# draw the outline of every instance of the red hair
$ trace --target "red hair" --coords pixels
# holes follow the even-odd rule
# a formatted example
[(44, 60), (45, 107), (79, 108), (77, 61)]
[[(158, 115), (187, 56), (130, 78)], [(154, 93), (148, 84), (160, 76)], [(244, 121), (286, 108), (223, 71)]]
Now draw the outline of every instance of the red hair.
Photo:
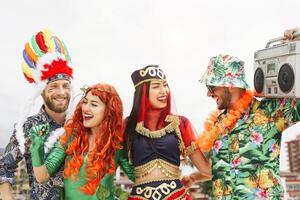
[(118, 149), (121, 149), (121, 143), (123, 140), (123, 123), (122, 119), (123, 115), (123, 109), (121, 100), (114, 87), (107, 84), (96, 84), (86, 90), (85, 95), (89, 92), (98, 97), (106, 104), (105, 116), (99, 127), (100, 137), (97, 137), (95, 143), (95, 147), (92, 151), (88, 152), (89, 146), (89, 137), (90, 129), (83, 126), (82, 106), (82, 99), (78, 104), (72, 118), (65, 126), (66, 133), (61, 137), (60, 141), (62, 145), (67, 145), (66, 152), (67, 157), (65, 163), (64, 174), (64, 178), (71, 178), (76, 181), (79, 171), (83, 164), (84, 154), (89, 153), (88, 155), (87, 164), (85, 168), (85, 173), (86, 183), (80, 189), (85, 193), (90, 195), (94, 194), (102, 179), (107, 173), (114, 173), (116, 166), (114, 160), (115, 154)]
[(149, 99), (149, 94), (150, 90), (149, 88), (147, 92), (147, 87), (145, 82), (142, 87), (143, 87), (142, 90), (140, 103), (138, 115), (137, 122), (145, 122), (148, 120), (146, 116), (146, 113), (152, 110), (160, 110), (162, 111), (159, 117), (158, 123), (158, 127), (161, 128), (162, 128), (167, 125), (165, 123), (165, 118), (169, 115), (171, 114), (171, 97), (170, 92), (168, 92), (167, 97), (167, 105), (166, 107), (162, 109), (158, 109), (152, 106)]

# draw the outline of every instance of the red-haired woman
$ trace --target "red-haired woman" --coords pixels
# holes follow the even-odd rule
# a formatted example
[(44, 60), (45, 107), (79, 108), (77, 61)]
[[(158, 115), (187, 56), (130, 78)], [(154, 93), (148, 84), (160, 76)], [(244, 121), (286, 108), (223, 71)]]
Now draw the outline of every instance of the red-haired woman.
[(40, 182), (44, 182), (56, 171), (61, 167), (64, 162), (64, 168), (63, 172), (64, 178), (64, 195), (65, 199), (113, 199), (116, 195), (116, 189), (113, 185), (113, 175), (118, 164), (132, 180), (134, 177), (125, 157), (125, 153), (122, 149), (123, 133), (123, 125), (122, 118), (123, 110), (121, 100), (114, 87), (107, 84), (97, 84), (86, 89), (83, 97), (78, 104), (72, 118), (65, 126), (65, 134), (61, 137), (60, 142), (54, 144), (56, 148), (47, 155), (44, 163), (43, 151), (43, 138), (47, 133), (47, 126), (45, 125), (32, 128), (30, 133), (33, 141), (31, 148), (34, 157), (33, 162), (34, 170), (36, 179)]
[[(132, 109), (127, 121), (125, 132), (128, 154), (134, 166), (135, 184), (131, 192), (130, 200), (162, 200), (191, 199), (184, 185), (188, 186), (193, 182), (197, 180), (208, 180), (211, 176), (211, 168), (209, 162), (196, 145), (194, 131), (191, 124), (187, 118), (174, 114), (172, 109), (170, 92), (166, 77), (160, 67), (156, 65), (150, 65), (146, 67), (135, 71), (131, 75), (135, 88), (134, 100)], [(199, 171), (180, 180), (181, 176), (180, 163), (180, 156), (186, 157), (188, 156)]]

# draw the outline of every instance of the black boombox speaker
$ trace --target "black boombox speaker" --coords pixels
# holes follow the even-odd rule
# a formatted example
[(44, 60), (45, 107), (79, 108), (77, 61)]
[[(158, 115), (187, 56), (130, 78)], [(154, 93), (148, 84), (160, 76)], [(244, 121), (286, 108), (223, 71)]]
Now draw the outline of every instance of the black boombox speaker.
[[(285, 39), (282, 37), (270, 40), (267, 44), (265, 49), (259, 50), (255, 52), (254, 57), (254, 82), (255, 96), (260, 97), (293, 97), (300, 98), (300, 41), (293, 41), (282, 43)], [(300, 36), (300, 31), (294, 33), (294, 37)], [(282, 42), (276, 45), (271, 46), (269, 45), (276, 42)]]

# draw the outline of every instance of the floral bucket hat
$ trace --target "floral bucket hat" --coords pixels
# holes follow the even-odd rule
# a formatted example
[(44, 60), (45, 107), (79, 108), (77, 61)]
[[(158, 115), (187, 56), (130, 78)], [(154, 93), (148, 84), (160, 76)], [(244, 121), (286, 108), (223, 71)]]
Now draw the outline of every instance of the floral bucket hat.
[(205, 73), (199, 81), (204, 84), (209, 86), (230, 87), (235, 87), (247, 89), (249, 87), (245, 79), (244, 63), (245, 62), (233, 56), (220, 54), (216, 56), (211, 58), (209, 62), (208, 67)]

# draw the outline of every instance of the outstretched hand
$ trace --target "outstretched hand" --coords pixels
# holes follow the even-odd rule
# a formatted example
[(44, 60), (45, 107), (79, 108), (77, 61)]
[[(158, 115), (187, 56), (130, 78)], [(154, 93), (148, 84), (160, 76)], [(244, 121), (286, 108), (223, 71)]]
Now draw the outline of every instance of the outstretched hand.
[(40, 146), (40, 145), (44, 143), (44, 141), (47, 136), (49, 132), (49, 125), (47, 124), (40, 124), (42, 125), (37, 125), (32, 127), (29, 131), (29, 136), (31, 140), (31, 148), (35, 148)]
[(41, 125), (37, 125), (32, 127), (29, 131), (29, 136), (31, 140), (31, 145), (30, 149), (32, 160), (32, 162), (33, 166), (37, 167), (43, 165), (44, 163), (44, 142), (49, 133), (49, 124), (43, 124)]

